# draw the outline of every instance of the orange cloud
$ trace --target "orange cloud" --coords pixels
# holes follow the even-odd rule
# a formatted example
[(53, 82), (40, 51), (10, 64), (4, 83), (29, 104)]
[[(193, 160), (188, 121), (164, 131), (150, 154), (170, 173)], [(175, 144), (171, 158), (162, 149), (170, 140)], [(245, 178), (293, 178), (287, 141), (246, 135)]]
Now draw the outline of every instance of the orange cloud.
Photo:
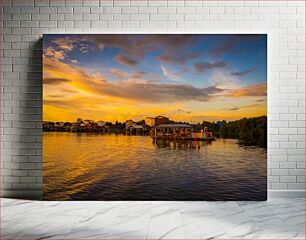
[(44, 78), (43, 80), (44, 84), (57, 84), (70, 82), (72, 80), (70, 80), (63, 78)]
[(49, 47), (44, 49), (44, 56), (51, 57), (56, 60), (62, 60), (66, 58), (66, 56), (65, 52), (61, 50), (57, 50), (51, 47)]
[(256, 84), (240, 88), (232, 90), (228, 96), (235, 98), (246, 97), (253, 97), (266, 96), (267, 94), (267, 84), (265, 83), (259, 83), (261, 84)]
[[(141, 71), (139, 70), (133, 73), (129, 73), (120, 69), (116, 68), (111, 68), (110, 71), (111, 74), (120, 80), (121, 80), (121, 83), (141, 83), (158, 82), (160, 79), (160, 77), (155, 74), (149, 73), (150, 72)], [(143, 80), (145, 76), (147, 80)]]
[(111, 68), (110, 70), (111, 74), (120, 79), (125, 79), (129, 77), (129, 74), (126, 72), (120, 69), (115, 68)]
[[(75, 70), (70, 66), (66, 66), (71, 69), (60, 73), (56, 73), (62, 77), (65, 76), (72, 80), (71, 84), (86, 91), (97, 95), (108, 96), (136, 101), (153, 102), (176, 102), (192, 100), (197, 101), (208, 101), (211, 95), (217, 93), (224, 91), (216, 87), (198, 88), (185, 84), (161, 84), (150, 82), (146, 82), (145, 80), (139, 81), (125, 81), (118, 83), (112, 83), (105, 80), (100, 80), (92, 81), (91, 76), (81, 71), (74, 72)], [(57, 69), (56, 65), (51, 67), (55, 70)], [(119, 72), (116, 74), (124, 74)]]
[[(211, 100), (216, 97), (229, 97), (234, 98), (247, 97), (266, 96), (267, 93), (266, 84), (257, 84), (245, 87), (229, 90), (219, 88), (215, 86), (211, 86), (204, 88), (199, 88), (186, 84), (167, 84), (157, 83), (140, 79), (133, 79), (133, 75), (129, 75), (124, 71), (117, 69), (112, 69), (111, 72), (122, 78), (127, 78), (128, 81), (112, 82), (107, 81), (102, 75), (96, 75), (90, 74), (76, 67), (59, 61), (55, 61), (52, 59), (45, 59), (44, 64), (44, 70), (48, 76), (48, 78), (57, 78), (70, 80), (70, 84), (75, 87), (90, 94), (105, 96), (124, 99), (132, 101), (157, 102), (169, 102), (192, 101), (206, 102)], [(145, 74), (137, 72), (138, 75)]]
[[(223, 115), (222, 109), (214, 108), (209, 113), (207, 110), (209, 105), (211, 108), (219, 96), (227, 97), (260, 96), (256, 87), (252, 86), (236, 89), (231, 91), (213, 86), (203, 88), (199, 88), (186, 84), (165, 84), (151, 80), (146, 80), (142, 77), (154, 76), (150, 73), (139, 71), (129, 74), (119, 69), (113, 69), (111, 73), (116, 74), (120, 77), (128, 77), (115, 82), (109, 82), (103, 73), (90, 73), (75, 65), (66, 63), (54, 58), (45, 56), (44, 59), (44, 84), (44, 106), (44, 120), (59, 121), (73, 121), (78, 117), (100, 120), (114, 121), (118, 120), (123, 121), (128, 118), (140, 120), (145, 116), (166, 115), (181, 121), (190, 121), (190, 110), (193, 106), (197, 106), (192, 111), (192, 116), (204, 116), (208, 119), (213, 119), (217, 112), (224, 119), (234, 119), (242, 114), (239, 110), (234, 113), (227, 110)], [(186, 106), (186, 112), (181, 113), (174, 112), (178, 109), (183, 109), (182, 105)], [(264, 109), (260, 109), (255, 113), (262, 114)], [(226, 104), (221, 98), (220, 106)]]
[(51, 41), (56, 44), (58, 49), (64, 50), (65, 52), (69, 52), (73, 50), (74, 48), (74, 44), (80, 41), (81, 40), (76, 38), (70, 37), (59, 37), (61, 38), (56, 38)]

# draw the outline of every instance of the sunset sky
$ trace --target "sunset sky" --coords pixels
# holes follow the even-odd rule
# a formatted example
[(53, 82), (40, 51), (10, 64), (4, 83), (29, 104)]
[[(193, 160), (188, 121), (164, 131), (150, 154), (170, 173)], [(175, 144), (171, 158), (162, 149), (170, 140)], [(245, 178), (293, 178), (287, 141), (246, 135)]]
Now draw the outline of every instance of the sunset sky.
[(242, 118), (266, 115), (267, 107), (267, 40), (266, 35), (228, 35), (216, 34), (194, 35), (158, 35), (154, 34), (140, 35), (133, 34), (62, 35), (46, 34), (43, 39), (43, 97), (44, 101), (43, 116), (44, 121), (68, 121), (73, 122), (79, 117), (85, 119), (110, 121), (141, 120), (148, 116), (154, 117), (160, 115), (166, 116), (175, 121), (184, 121), (192, 123), (196, 123), (204, 121), (233, 120)]

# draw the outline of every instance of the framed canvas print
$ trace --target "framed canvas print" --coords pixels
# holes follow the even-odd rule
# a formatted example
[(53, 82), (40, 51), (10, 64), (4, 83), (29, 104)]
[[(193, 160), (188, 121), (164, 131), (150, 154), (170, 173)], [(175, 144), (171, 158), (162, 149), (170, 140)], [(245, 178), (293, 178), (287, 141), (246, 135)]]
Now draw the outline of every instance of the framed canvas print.
[(48, 34), (43, 36), (43, 149), (44, 199), (49, 200), (266, 200), (267, 196), (267, 34)]

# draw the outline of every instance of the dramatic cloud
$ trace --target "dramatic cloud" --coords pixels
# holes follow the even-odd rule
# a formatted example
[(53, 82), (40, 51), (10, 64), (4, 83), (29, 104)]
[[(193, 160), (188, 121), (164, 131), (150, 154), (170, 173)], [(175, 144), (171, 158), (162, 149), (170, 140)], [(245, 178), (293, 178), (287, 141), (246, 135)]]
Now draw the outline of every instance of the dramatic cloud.
[(132, 66), (134, 66), (138, 64), (139, 63), (135, 60), (129, 57), (122, 55), (117, 55), (115, 58), (115, 60), (119, 63), (123, 65)]
[(44, 51), (44, 56), (54, 58), (52, 59), (64, 61), (62, 60), (67, 60), (74, 64), (78, 63), (77, 59), (70, 59), (69, 54), (72, 50), (77, 49), (82, 53), (85, 53), (89, 51), (88, 49), (89, 49), (88, 43), (84, 42), (84, 39), (81, 37), (76, 37), (78, 36), (72, 37), (67, 37), (53, 37), (51, 41), (53, 43), (49, 46), (44, 48), (43, 53)]
[(262, 83), (260, 84), (256, 84), (240, 88), (232, 90), (231, 90), (229, 95), (228, 96), (236, 98), (245, 97), (255, 97), (266, 96), (267, 94), (267, 85), (266, 83)]
[(227, 110), (235, 111), (240, 109), (240, 107), (232, 107), (234, 108), (230, 108)]
[(231, 73), (231, 75), (237, 76), (242, 77), (240, 76), (244, 76), (254, 71), (256, 68), (251, 68), (249, 69), (244, 71), (236, 72)]
[(112, 34), (103, 34), (99, 35), (85, 35), (86, 39), (95, 43), (101, 48), (108, 47), (122, 49), (123, 53), (131, 55), (136, 57), (143, 58), (146, 53), (161, 49), (168, 52), (178, 51), (192, 45), (192, 44), (196, 39), (196, 35), (181, 34), (183, 35), (177, 34), (173, 35), (169, 34), (145, 34), (140, 37), (136, 35)]
[(213, 55), (214, 56), (222, 55), (223, 54), (229, 51), (229, 49), (230, 51), (232, 47), (236, 45), (232, 44), (227, 44), (225, 45), (220, 47), (216, 47), (209, 50), (209, 54)]
[(58, 84), (70, 82), (70, 80), (63, 78), (44, 78), (43, 80), (44, 84)]
[(216, 68), (222, 68), (226, 67), (226, 63), (224, 61), (220, 61), (218, 62), (211, 63), (207, 62), (195, 63), (194, 65), (196, 72), (201, 73), (206, 72), (204, 71), (210, 70)]
[[(246, 37), (220, 34), (196, 35), (158, 34), (111, 34), (89, 35), (52, 35), (44, 37), (44, 81), (44, 119), (69, 120), (81, 117), (111, 121), (134, 119), (140, 120), (147, 116), (165, 115), (181, 121), (216, 119), (236, 119), (249, 116), (266, 114), (265, 101), (261, 103), (258, 99), (266, 99), (266, 84), (257, 84), (263, 74), (266, 54), (261, 55), (265, 48), (265, 40), (262, 36), (257, 44), (254, 36)], [(258, 78), (244, 82), (242, 76), (251, 73), (254, 69), (241, 68), (246, 65), (251, 66), (257, 66)], [(262, 105), (253, 108), (251, 112), (240, 106), (255, 104)], [(245, 59), (238, 57), (239, 52), (249, 57)], [(254, 47), (249, 42), (254, 42)], [(257, 60), (262, 56), (262, 61)]]
[(183, 52), (175, 51), (177, 52), (166, 54), (167, 55), (162, 55), (158, 57), (159, 61), (168, 63), (172, 63), (181, 65), (185, 65), (186, 63), (187, 62), (192, 59), (203, 55), (205, 53), (201, 52)]
[(61, 90), (65, 93), (72, 93), (73, 94), (78, 92), (76, 90), (68, 89), (63, 89)]
[[(192, 101), (205, 102), (217, 97), (227, 97), (234, 98), (260, 96), (266, 96), (267, 92), (267, 87), (265, 83), (252, 85), (229, 90), (220, 88), (215, 85), (203, 88), (198, 88), (188, 84), (167, 84), (155, 83), (151, 81), (132, 79), (124, 72), (118, 69), (112, 69), (111, 73), (122, 78), (128, 78), (130, 81), (122, 81), (118, 83), (113, 83), (108, 81), (101, 75), (94, 76), (68, 64), (53, 61), (53, 64), (49, 64), (46, 60), (44, 66), (47, 72), (60, 76), (57, 78), (46, 78), (43, 80), (50, 84), (55, 83), (71, 81), (75, 87), (77, 87), (84, 91), (94, 94), (132, 100), (137, 101), (150, 102), (154, 103), (159, 102), (169, 102)], [(135, 72), (139, 75), (144, 74), (143, 72)], [(222, 64), (216, 64), (214, 65), (222, 66)]]
[(93, 90), (97, 91), (101, 94), (104, 94), (112, 96), (134, 100), (140, 100), (146, 102), (150, 102), (154, 103), (159, 102), (173, 102), (188, 101), (193, 100), (202, 102), (209, 101), (212, 95), (218, 93), (222, 92), (223, 90), (215, 87), (201, 88), (196, 88), (190, 85), (180, 84), (182, 85), (174, 84), (165, 84), (143, 83), (139, 83), (124, 83), (119, 84), (105, 83), (99, 86), (95, 86)]
[(56, 44), (58, 49), (64, 50), (65, 52), (69, 52), (73, 50), (74, 46), (74, 44), (78, 42), (79, 41), (80, 41), (79, 39), (71, 37), (59, 37), (61, 38), (56, 38), (51, 41)]
[(130, 75), (126, 72), (122, 70), (116, 68), (112, 68), (111, 70), (110, 68), (110, 73), (116, 77), (120, 79), (124, 79), (129, 78)]
[(156, 58), (161, 62), (166, 63), (177, 64), (183, 66), (181, 71), (185, 71), (186, 62), (192, 59), (203, 55), (205, 51), (192, 51), (190, 50), (193, 45), (201, 40), (201, 38), (194, 35), (183, 34), (181, 35), (177, 34), (173, 35), (169, 34), (145, 34), (140, 36), (130, 35), (119, 35), (108, 34), (104, 35), (90, 35), (86, 36), (87, 40), (95, 43), (100, 49), (109, 48), (115, 48), (121, 51), (118, 56), (114, 59), (121, 64), (129, 66), (134, 66), (144, 59), (145, 56), (150, 53), (156, 51), (161, 51), (161, 54)]
[[(81, 43), (80, 46), (79, 51), (80, 49), (80, 52), (84, 54), (88, 52), (89, 52), (90, 48), (88, 45), (89, 44)], [(93, 48), (92, 50), (94, 50)]]
[(170, 71), (166, 66), (162, 65), (161, 64), (161, 69), (163, 74), (167, 79), (175, 81), (180, 81), (180, 79), (184, 73), (186, 73), (188, 69), (187, 67), (182, 67), (180, 70), (176, 71)]
[(55, 59), (56, 60), (62, 60), (66, 58), (66, 55), (64, 51), (62, 50), (57, 50), (51, 47), (48, 47), (44, 49), (43, 53), (45, 57), (51, 57)]
[(167, 68), (162, 65), (161, 64), (161, 68), (164, 76), (168, 77), (169, 76), (169, 72)]
[(193, 113), (191, 111), (187, 111), (182, 109), (178, 109), (173, 112), (176, 114), (188, 114)]
[(150, 73), (143, 71), (138, 70), (140, 71), (136, 71), (132, 76), (132, 78), (134, 78), (138, 79), (142, 78)]
[(227, 70), (228, 69), (218, 69), (218, 71), (214, 71), (211, 76), (211, 84), (220, 88), (225, 89), (235, 89), (240, 88), (241, 84), (241, 82), (237, 76), (230, 75)]
[[(226, 110), (235, 111), (243, 109), (248, 109), (256, 107), (260, 107), (264, 105), (260, 104), (256, 103), (257, 104), (251, 104), (242, 106), (238, 106), (227, 108), (223, 108)], [(257, 100), (256, 102), (258, 102)]]
[[(199, 88), (186, 84), (160, 84), (149, 81), (122, 81), (118, 83), (113, 83), (103, 79), (99, 79), (94, 77), (90, 74), (68, 64), (53, 61), (51, 65), (46, 59), (44, 66), (46, 71), (50, 74), (56, 75), (62, 78), (65, 76), (72, 81), (74, 86), (90, 93), (102, 96), (107, 96), (137, 101), (150, 102), (154, 103), (159, 102), (172, 102), (189, 101), (193, 100), (202, 102), (209, 101), (212, 96), (223, 91), (224, 90), (213, 86), (205, 88)], [(111, 71), (119, 76), (123, 76), (125, 73), (116, 70)]]
[(69, 107), (70, 105), (69, 101), (61, 100), (43, 100), (43, 104), (46, 105), (61, 107)]
[(160, 77), (154, 74), (139, 70), (133, 73), (129, 73), (120, 69), (116, 68), (111, 68), (110, 71), (111, 74), (120, 80), (124, 83), (133, 83), (138, 82), (138, 83), (142, 82), (143, 83), (156, 82), (160, 81)]
[(243, 41), (247, 41), (251, 42), (256, 41), (260, 38), (261, 35), (255, 34), (235, 34), (231, 35), (228, 35), (226, 41), (223, 41), (223, 39), (218, 37), (219, 36), (212, 37), (211, 41), (215, 42), (215, 47), (212, 47), (208, 52), (210, 55), (217, 56), (223, 55), (230, 52), (233, 53), (238, 53), (239, 51), (238, 45)]
[(143, 57), (143, 49), (138, 49), (135, 47), (139, 44), (138, 43), (140, 40), (133, 36), (116, 34), (101, 34), (97, 35), (84, 35), (87, 40), (92, 42), (96, 44), (100, 49), (109, 48), (115, 48), (120, 49), (123, 53), (139, 57)]
[[(83, 36), (77, 35), (71, 35), (73, 36), (69, 36), (61, 37), (55, 36), (51, 38), (51, 43), (49, 47), (47, 48), (48, 52), (44, 54), (61, 60), (68, 59), (69, 61), (69, 55), (74, 49), (82, 54), (99, 49), (101, 50), (99, 47), (92, 43), (87, 41), (87, 39), (82, 35)], [(75, 59), (71, 59), (70, 61), (73, 63), (77, 63)], [(57, 56), (53, 54), (52, 56), (52, 52), (58, 53), (57, 54)]]

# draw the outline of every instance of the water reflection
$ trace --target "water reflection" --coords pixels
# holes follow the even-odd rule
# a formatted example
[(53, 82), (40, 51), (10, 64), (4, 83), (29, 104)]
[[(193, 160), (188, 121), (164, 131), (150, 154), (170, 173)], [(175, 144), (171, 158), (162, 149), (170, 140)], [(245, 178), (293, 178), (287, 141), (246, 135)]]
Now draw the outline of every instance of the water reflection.
[(241, 146), (237, 140), (217, 140), (212, 142), (184, 141), (157, 141), (152, 143), (152, 138), (145, 136), (128, 136), (111, 134), (107, 135), (100, 134), (44, 133), (43, 141), (44, 181), (44, 198), (50, 200), (162, 200), (264, 200), (266, 196), (266, 164), (267, 154), (264, 148)]
[(202, 150), (206, 151), (207, 150), (209, 145), (211, 145), (213, 141), (200, 141), (182, 140), (176, 140), (158, 139), (153, 139), (153, 144), (156, 144), (157, 147), (162, 148), (166, 148), (174, 150), (179, 149), (183, 150), (186, 149), (191, 149)]

